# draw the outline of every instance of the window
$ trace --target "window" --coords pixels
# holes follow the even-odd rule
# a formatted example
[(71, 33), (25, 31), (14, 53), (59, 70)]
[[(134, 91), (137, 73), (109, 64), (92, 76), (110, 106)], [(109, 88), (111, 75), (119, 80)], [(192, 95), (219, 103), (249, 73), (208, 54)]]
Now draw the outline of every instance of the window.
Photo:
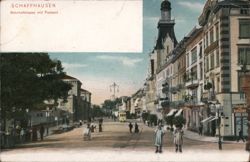
[(240, 13), (246, 15), (244, 14), (248, 14), (248, 9), (242, 9), (241, 8)]
[(196, 66), (192, 68), (191, 71), (191, 77), (193, 80), (197, 80), (197, 66)]
[(205, 60), (205, 71), (208, 72), (209, 70), (209, 57), (206, 57)]
[(216, 85), (217, 89), (216, 92), (219, 93), (220, 91), (220, 77), (217, 77), (217, 87)]
[(250, 38), (250, 18), (249, 20), (245, 19), (247, 20), (240, 20), (239, 23), (239, 37), (242, 38)]
[(211, 53), (210, 58), (211, 67), (209, 68), (213, 69), (214, 67), (214, 53)]
[(202, 58), (202, 43), (199, 44), (200, 49), (199, 53), (199, 57)]
[(200, 64), (200, 78), (202, 81), (203, 77), (203, 67), (201, 62)]
[(242, 65), (245, 64), (250, 65), (250, 47), (247, 47), (243, 48), (245, 47), (240, 47), (238, 50), (238, 55), (239, 53), (238, 58), (238, 63)]
[(218, 22), (215, 26), (215, 30), (216, 34), (215, 32), (216, 38), (216, 40), (219, 40), (219, 27)]
[(190, 66), (189, 65), (189, 56), (190, 55), (186, 54), (186, 67)]
[(205, 48), (208, 47), (208, 33), (206, 33), (205, 40)]
[(211, 45), (214, 41), (214, 34), (213, 27), (210, 31), (210, 43)]
[(191, 52), (192, 60), (192, 64), (197, 61), (197, 48), (195, 47)]
[(197, 103), (197, 89), (193, 90), (192, 91), (192, 101), (195, 103)]
[(219, 49), (217, 49), (216, 52), (216, 67), (219, 67), (220, 65), (220, 58)]

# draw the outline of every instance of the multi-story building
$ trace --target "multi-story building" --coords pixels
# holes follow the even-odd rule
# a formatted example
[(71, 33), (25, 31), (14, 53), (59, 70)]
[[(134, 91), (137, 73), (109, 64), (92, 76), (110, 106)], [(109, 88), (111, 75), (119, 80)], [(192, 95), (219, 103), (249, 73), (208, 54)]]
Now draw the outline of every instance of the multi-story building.
[(146, 78), (146, 82), (144, 83), (145, 101), (145, 107), (146, 107), (144, 111), (146, 112), (153, 113), (155, 114), (156, 102), (156, 89), (155, 85), (156, 67), (157, 66), (156, 59), (156, 50), (153, 50), (151, 54), (150, 52), (150, 59), (148, 72), (148, 77)]
[(162, 118), (161, 114), (165, 112), (166, 108), (165, 105), (162, 104), (163, 100), (160, 100), (167, 97), (162, 91), (162, 85), (167, 82), (171, 85), (172, 74), (173, 70), (171, 62), (172, 56), (170, 53), (175, 47), (177, 45), (177, 41), (175, 35), (174, 28), (175, 22), (171, 17), (171, 4), (168, 0), (164, 0), (161, 4), (161, 17), (158, 23), (158, 36), (155, 48), (156, 54), (156, 73), (155, 77), (156, 91), (156, 109), (158, 113), (158, 117)]
[(223, 107), (221, 126), (221, 130), (222, 134), (225, 138), (235, 136), (240, 129), (242, 129), (244, 135), (247, 135), (247, 124), (243, 121), (247, 121), (245, 110), (238, 112), (239, 107), (244, 107), (245, 99), (240, 87), (241, 77), (243, 74), (241, 67), (245, 64), (247, 68), (250, 63), (248, 58), (250, 53), (250, 3), (248, 0), (220, 1), (208, 0), (199, 19), (199, 23), (203, 28), (204, 54), (205, 59), (204, 66), (205, 74), (204, 78), (205, 84), (209, 83), (212, 85), (211, 89), (204, 90), (203, 99), (212, 100), (218, 100)]
[(59, 103), (58, 108), (68, 112), (67, 119), (68, 117), (70, 121), (74, 121), (83, 120), (87, 118), (89, 118), (91, 103), (91, 93), (86, 90), (82, 89), (81, 88), (82, 83), (77, 79), (71, 76), (67, 75), (62, 79), (62, 80), (67, 83), (71, 84), (72, 86), (71, 90), (68, 93), (68, 97), (66, 102), (62, 100), (59, 100)]
[(134, 114), (138, 117), (140, 117), (142, 113), (143, 109), (144, 108), (146, 103), (145, 104), (144, 97), (145, 99), (145, 94), (143, 89), (139, 89), (137, 92), (132, 95), (130, 99), (131, 105), (130, 114)]
[(82, 120), (88, 120), (91, 116), (91, 93), (88, 91), (84, 89), (80, 89), (80, 94), (81, 98), (80, 103), (80, 107), (77, 115), (77, 119)]
[[(193, 130), (197, 130), (199, 125), (203, 124), (204, 132), (211, 135), (215, 135), (220, 131), (224, 138), (228, 138), (236, 136), (239, 130), (242, 129), (244, 135), (247, 135), (247, 115), (245, 107), (245, 99), (240, 87), (241, 83), (241, 79), (244, 73), (241, 69), (250, 69), (250, 42), (250, 0), (207, 0), (201, 15), (198, 20), (200, 27), (192, 30), (187, 37), (182, 40), (178, 45), (174, 33), (174, 20), (171, 19), (171, 5), (169, 1), (164, 0), (161, 5), (161, 17), (158, 24), (158, 36), (155, 48), (150, 57), (151, 61), (151, 74), (146, 83), (147, 91), (146, 96), (147, 108), (151, 100), (151, 104), (155, 96), (154, 104), (156, 111), (161, 112), (164, 107), (161, 100), (167, 97), (170, 101), (169, 108), (177, 108), (182, 106), (184, 111), (184, 115), (187, 120), (186, 127)], [(218, 113), (212, 112), (211, 104), (220, 103), (223, 110)], [(220, 128), (216, 124), (216, 116), (221, 116)], [(163, 85), (167, 84), (169, 88), (167, 92), (162, 92)], [(179, 102), (185, 100), (185, 105)], [(150, 93), (154, 95), (153, 97), (149, 97)]]

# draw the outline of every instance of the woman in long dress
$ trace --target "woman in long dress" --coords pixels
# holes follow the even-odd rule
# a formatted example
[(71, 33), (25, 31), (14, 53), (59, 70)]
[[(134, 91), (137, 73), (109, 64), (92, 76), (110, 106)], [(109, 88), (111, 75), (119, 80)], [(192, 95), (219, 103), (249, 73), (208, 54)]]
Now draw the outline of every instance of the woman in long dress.
[(183, 139), (183, 135), (184, 133), (182, 129), (178, 127), (174, 130), (174, 143), (176, 147), (175, 151), (177, 152), (179, 152), (177, 151), (182, 152)]
[(156, 151), (154, 152), (159, 153), (157, 152), (162, 153), (162, 149), (163, 139), (164, 131), (163, 131), (161, 126), (159, 125), (155, 131), (155, 141)]

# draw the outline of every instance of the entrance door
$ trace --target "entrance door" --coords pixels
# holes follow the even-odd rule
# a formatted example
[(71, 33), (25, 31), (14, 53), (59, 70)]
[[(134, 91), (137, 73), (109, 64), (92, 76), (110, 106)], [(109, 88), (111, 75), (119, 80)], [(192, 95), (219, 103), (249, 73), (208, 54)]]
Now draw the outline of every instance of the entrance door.
[(235, 113), (235, 135), (237, 136), (239, 135), (239, 131), (242, 130), (243, 132), (243, 136), (247, 136), (248, 134), (248, 128), (247, 124), (248, 122), (247, 117), (247, 113)]

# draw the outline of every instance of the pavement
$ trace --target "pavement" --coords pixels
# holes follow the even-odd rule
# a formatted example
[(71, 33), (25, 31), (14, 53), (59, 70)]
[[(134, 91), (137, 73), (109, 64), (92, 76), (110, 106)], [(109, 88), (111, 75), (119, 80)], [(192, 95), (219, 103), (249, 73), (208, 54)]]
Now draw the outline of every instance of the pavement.
[[(218, 137), (204, 136), (205, 135), (200, 136), (198, 133), (190, 131), (185, 129), (184, 132), (184, 137), (186, 137), (186, 138), (195, 140), (199, 141), (208, 142), (218, 143)], [(236, 143), (234, 144), (239, 143), (245, 143), (242, 141), (238, 141), (240, 142), (234, 141), (228, 141), (224, 140), (224, 142), (222, 137), (222, 142), (225, 143)]]
[[(14, 149), (4, 150), (0, 155), (1, 162), (42, 162), (40, 161), (49, 162), (55, 161), (58, 162), (74, 161), (72, 162), (127, 162), (145, 162), (186, 161), (194, 161), (216, 162), (220, 161), (225, 162), (247, 162), (249, 158), (249, 153), (244, 150), (244, 143), (227, 143), (223, 145), (223, 150), (218, 150), (218, 147), (216, 143), (209, 141), (201, 141), (197, 140), (195, 134), (186, 131), (185, 134), (183, 148), (183, 153), (175, 153), (175, 147), (173, 143), (173, 134), (167, 131), (164, 137), (163, 152), (162, 154), (158, 154), (154, 153), (155, 149), (154, 144), (154, 127), (149, 127), (141, 123), (139, 123), (140, 134), (129, 133), (128, 123), (123, 123), (107, 121), (103, 125), (103, 132), (93, 132), (91, 141), (83, 141), (83, 128), (76, 128), (71, 131), (59, 134), (56, 134), (45, 137), (44, 141), (40, 141), (24, 144)], [(196, 138), (189, 139), (187, 136), (193, 136)]]

